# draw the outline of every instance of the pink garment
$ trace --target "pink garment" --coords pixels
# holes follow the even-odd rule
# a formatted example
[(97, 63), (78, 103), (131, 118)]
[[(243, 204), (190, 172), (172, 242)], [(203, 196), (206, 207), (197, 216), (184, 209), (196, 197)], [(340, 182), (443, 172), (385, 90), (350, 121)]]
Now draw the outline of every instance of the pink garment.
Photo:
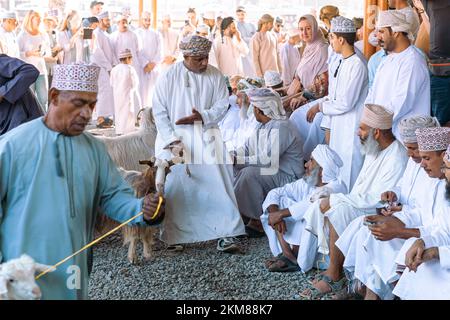
[(311, 15), (308, 14), (301, 17), (300, 19), (305, 18), (310, 24), (312, 28), (313, 38), (312, 42), (307, 44), (304, 51), (299, 65), (297, 69), (297, 74), (302, 84), (305, 88), (309, 88), (314, 82), (315, 77), (327, 71), (328, 67), (327, 61), (328, 59), (328, 44), (324, 39), (321, 31), (318, 26), (317, 20)]

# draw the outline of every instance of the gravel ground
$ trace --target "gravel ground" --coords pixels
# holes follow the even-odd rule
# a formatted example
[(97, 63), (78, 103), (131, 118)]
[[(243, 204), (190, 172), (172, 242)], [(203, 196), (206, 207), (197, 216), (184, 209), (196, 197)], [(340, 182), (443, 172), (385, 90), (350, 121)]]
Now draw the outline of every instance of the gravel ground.
[[(271, 256), (266, 238), (258, 239), (240, 239), (241, 254), (233, 255), (217, 252), (215, 241), (204, 243), (187, 245), (182, 253), (171, 253), (164, 250), (165, 246), (159, 240), (154, 247), (154, 256), (152, 260), (146, 262), (141, 260), (139, 265), (133, 266), (126, 260), (127, 248), (122, 246), (121, 236), (114, 235), (96, 246), (94, 253), (94, 267), (91, 277), (89, 292), (90, 299), (95, 300), (242, 300), (288, 300), (299, 299), (298, 293), (308, 287), (308, 281), (316, 272), (309, 273), (308, 277), (299, 272), (282, 274), (268, 272), (264, 266), (264, 261)], [(137, 251), (141, 255), (141, 245)]]

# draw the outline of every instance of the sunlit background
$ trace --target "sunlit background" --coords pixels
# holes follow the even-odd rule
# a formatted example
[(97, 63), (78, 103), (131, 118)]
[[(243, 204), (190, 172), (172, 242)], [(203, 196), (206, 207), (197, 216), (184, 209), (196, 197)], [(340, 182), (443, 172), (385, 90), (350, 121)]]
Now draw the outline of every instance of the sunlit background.
[[(161, 19), (165, 14), (170, 14), (175, 22), (175, 26), (181, 25), (185, 18), (186, 11), (190, 7), (196, 8), (199, 15), (206, 11), (212, 10), (221, 15), (226, 16), (234, 15), (236, 6), (242, 5), (246, 7), (249, 21), (255, 23), (261, 14), (268, 13), (285, 18), (287, 27), (292, 27), (299, 16), (306, 13), (316, 13), (323, 5), (334, 5), (340, 8), (341, 15), (351, 18), (356, 17), (363, 17), (364, 5), (364, 0), (278, 0), (274, 1), (268, 0), (230, 0), (226, 1), (210, 0), (162, 0), (158, 2), (158, 18)], [(33, 10), (44, 11), (51, 9), (58, 8), (63, 12), (68, 9), (75, 9), (81, 11), (85, 16), (89, 16), (89, 6), (91, 1), (84, 0), (78, 1), (52, 0), (48, 1), (36, 0), (0, 0), (1, 8), (7, 10), (14, 10), (18, 12), (19, 19), (23, 18), (28, 10)], [(121, 12), (122, 8), (126, 7), (130, 7), (134, 19), (137, 19), (138, 13), (138, 0), (104, 0), (105, 4), (105, 8), (114, 14)], [(144, 10), (150, 10), (151, 6), (151, 1), (144, 1)]]

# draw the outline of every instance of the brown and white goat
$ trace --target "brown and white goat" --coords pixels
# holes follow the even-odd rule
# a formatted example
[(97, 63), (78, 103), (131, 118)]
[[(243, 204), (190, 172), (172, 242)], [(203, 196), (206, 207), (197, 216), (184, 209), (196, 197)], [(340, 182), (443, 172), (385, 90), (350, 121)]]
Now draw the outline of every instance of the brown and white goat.
[[(147, 165), (148, 167), (144, 173), (135, 171), (127, 171), (120, 169), (121, 174), (135, 191), (136, 197), (141, 198), (152, 193), (164, 194), (164, 186), (167, 174), (170, 172), (170, 167), (176, 164), (174, 161), (162, 161), (154, 158), (149, 161), (140, 161), (140, 165)], [(130, 263), (135, 264), (139, 261), (136, 251), (138, 242), (141, 241), (143, 245), (143, 256), (146, 261), (152, 258), (152, 250), (154, 242), (154, 236), (158, 230), (158, 227), (148, 226), (143, 227), (139, 226), (124, 226), (122, 230), (124, 241), (124, 245), (128, 245), (128, 252), (127, 256)], [(103, 234), (117, 226), (119, 224), (103, 214), (100, 214), (96, 226), (96, 233)]]

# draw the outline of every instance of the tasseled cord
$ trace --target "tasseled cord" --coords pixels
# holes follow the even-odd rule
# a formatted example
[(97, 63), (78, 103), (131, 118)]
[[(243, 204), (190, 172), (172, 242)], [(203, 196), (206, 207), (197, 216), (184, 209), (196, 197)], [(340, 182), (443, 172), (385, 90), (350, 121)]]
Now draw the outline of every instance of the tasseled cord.
[(55, 161), (56, 169), (58, 177), (64, 177), (64, 173), (62, 167), (60, 156), (60, 152), (58, 146), (58, 141), (61, 135), (62, 134), (58, 134), (54, 143), (54, 147)]
[(190, 87), (189, 78), (188, 70), (187, 72), (186, 70), (185, 77), (185, 87), (188, 88)]

